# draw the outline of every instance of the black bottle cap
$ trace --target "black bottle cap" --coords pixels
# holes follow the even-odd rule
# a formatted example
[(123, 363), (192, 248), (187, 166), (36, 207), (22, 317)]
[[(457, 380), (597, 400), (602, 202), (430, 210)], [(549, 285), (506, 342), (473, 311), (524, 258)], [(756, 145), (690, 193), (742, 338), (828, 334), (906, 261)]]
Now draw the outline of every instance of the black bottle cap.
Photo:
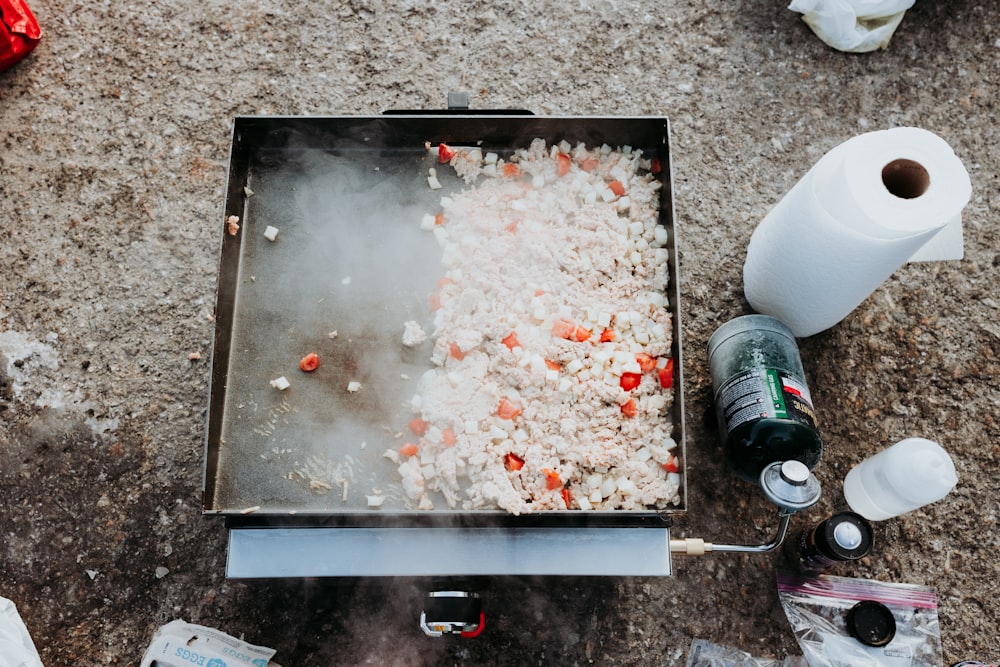
[(836, 560), (842, 561), (855, 560), (862, 558), (870, 552), (873, 544), (873, 530), (870, 523), (861, 516), (852, 512), (841, 512), (834, 515), (824, 522), (822, 535), (817, 535), (817, 543), (821, 551)]
[(882, 603), (870, 599), (856, 603), (848, 612), (846, 619), (847, 628), (850, 634), (863, 644), (874, 647), (881, 647), (890, 643), (896, 633), (896, 624), (892, 612)]

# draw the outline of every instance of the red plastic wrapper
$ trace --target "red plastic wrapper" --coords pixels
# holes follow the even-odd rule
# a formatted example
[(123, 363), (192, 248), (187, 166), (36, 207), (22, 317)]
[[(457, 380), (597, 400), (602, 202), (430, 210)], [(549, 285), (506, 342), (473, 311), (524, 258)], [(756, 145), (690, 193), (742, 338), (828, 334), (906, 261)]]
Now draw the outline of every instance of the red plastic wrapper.
[(0, 0), (0, 71), (6, 70), (30, 53), (41, 39), (42, 33), (40, 26), (25, 2), (21, 0)]

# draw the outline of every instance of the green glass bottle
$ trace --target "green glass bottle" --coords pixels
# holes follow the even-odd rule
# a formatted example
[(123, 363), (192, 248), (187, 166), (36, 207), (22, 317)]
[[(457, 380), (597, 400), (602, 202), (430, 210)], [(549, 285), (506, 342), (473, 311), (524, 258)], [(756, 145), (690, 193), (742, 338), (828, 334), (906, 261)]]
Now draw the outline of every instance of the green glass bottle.
[(709, 360), (720, 432), (729, 466), (742, 479), (757, 483), (761, 472), (768, 464), (777, 461), (798, 460), (811, 469), (817, 465), (822, 453), (822, 444), (817, 427), (815, 414), (794, 336), (779, 320), (765, 315), (749, 315), (734, 319), (720, 326), (708, 341)]

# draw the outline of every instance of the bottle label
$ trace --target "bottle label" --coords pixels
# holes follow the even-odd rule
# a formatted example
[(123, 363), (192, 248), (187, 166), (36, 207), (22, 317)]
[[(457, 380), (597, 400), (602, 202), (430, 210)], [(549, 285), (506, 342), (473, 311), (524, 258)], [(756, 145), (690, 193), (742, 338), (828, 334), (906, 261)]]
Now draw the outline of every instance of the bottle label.
[(822, 524), (811, 529), (803, 531), (800, 536), (798, 545), (800, 564), (801, 569), (811, 572), (817, 573), (824, 572), (833, 568), (839, 564), (839, 561), (825, 556), (820, 552), (816, 542), (816, 534)]
[(716, 398), (726, 432), (731, 432), (745, 423), (765, 418), (791, 419), (816, 429), (815, 413), (807, 387), (804, 382), (783, 371), (769, 368), (758, 368), (736, 375), (722, 386)]

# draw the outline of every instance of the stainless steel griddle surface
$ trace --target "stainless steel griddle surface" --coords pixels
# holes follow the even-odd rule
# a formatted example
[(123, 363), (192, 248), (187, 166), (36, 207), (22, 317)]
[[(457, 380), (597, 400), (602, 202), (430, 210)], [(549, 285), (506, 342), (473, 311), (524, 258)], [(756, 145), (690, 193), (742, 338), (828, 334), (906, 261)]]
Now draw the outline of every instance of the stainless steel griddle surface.
[[(382, 454), (399, 446), (412, 411), (408, 405), (421, 374), (430, 368), (431, 341), (411, 349), (400, 344), (404, 321), (417, 320), (429, 334), (433, 329), (428, 299), (442, 273), (438, 243), (419, 226), (422, 215), (439, 211), (441, 196), (466, 186), (449, 167), (436, 164), (424, 143), (476, 144), (504, 155), (534, 139), (637, 146), (668, 164), (665, 119), (602, 119), (472, 116), (400, 116), (364, 118), (238, 118), (235, 125), (225, 214), (240, 216), (238, 234), (227, 234), (220, 219), (222, 244), (205, 477), (205, 511), (236, 515), (389, 516), (404, 514), (395, 465)], [(661, 222), (673, 231), (668, 169), (665, 173)], [(320, 354), (321, 366), (311, 374), (299, 371), (298, 360), (311, 351)], [(369, 509), (366, 495), (385, 494), (385, 507)], [(683, 443), (679, 395), (674, 419), (677, 441)], [(444, 189), (429, 189), (427, 175), (435, 167)], [(676, 268), (672, 285), (666, 286), (676, 320)], [(269, 382), (283, 376), (291, 383), (286, 391), (277, 391)], [(274, 242), (264, 236), (268, 225), (279, 230)], [(679, 330), (675, 330), (675, 356), (679, 356)]]

